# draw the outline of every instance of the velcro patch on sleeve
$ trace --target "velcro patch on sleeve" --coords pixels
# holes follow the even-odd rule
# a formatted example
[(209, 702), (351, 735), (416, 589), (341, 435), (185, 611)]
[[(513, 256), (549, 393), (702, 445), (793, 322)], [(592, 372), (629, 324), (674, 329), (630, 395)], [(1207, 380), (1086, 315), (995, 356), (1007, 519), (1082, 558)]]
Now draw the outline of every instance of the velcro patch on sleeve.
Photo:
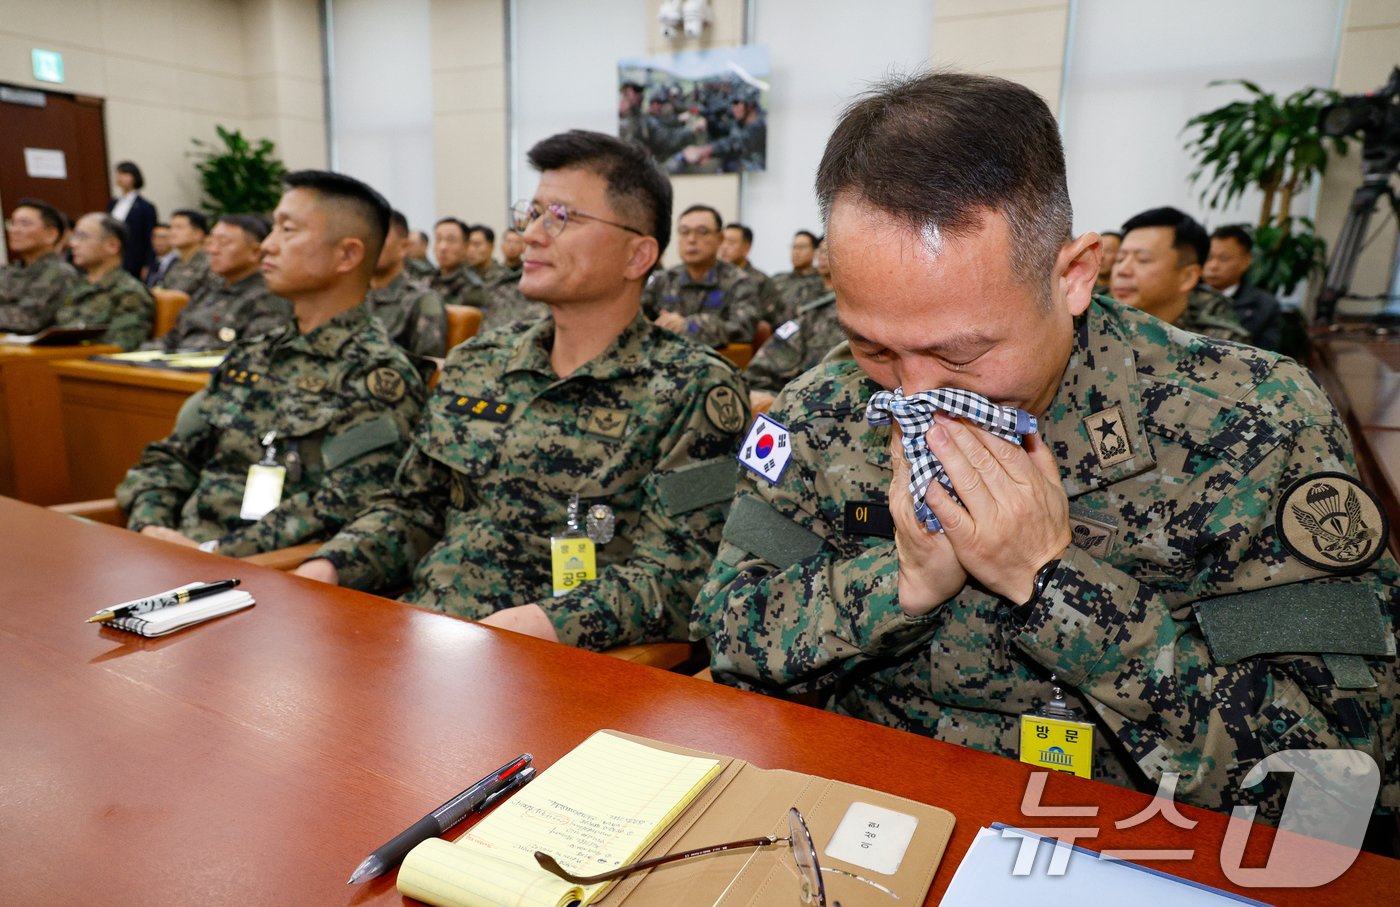
[(822, 538), (784, 516), (767, 503), (752, 495), (743, 495), (736, 498), (723, 532), (723, 539), (782, 570), (799, 561), (819, 553), (825, 544)]
[(1194, 610), (1213, 657), (1220, 664), (1233, 664), (1253, 656), (1281, 653), (1319, 654), (1324, 653), (1382, 656), (1393, 650), (1375, 592), (1369, 584), (1357, 582), (1303, 582), (1198, 601)]
[(384, 414), (371, 420), (356, 425), (339, 434), (327, 437), (322, 445), (321, 454), (325, 469), (329, 472), (366, 454), (398, 442), (401, 436), (398, 426), (391, 416)]
[(727, 502), (733, 497), (737, 485), (738, 469), (732, 459), (725, 457), (687, 465), (659, 476), (657, 480), (658, 495), (662, 507), (670, 516), (678, 516), (716, 503)]

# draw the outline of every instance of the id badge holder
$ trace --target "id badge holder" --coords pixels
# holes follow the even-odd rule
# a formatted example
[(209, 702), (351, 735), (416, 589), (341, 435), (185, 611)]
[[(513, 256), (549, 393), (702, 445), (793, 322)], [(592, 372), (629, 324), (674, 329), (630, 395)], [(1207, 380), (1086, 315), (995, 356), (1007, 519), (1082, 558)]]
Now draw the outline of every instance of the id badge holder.
[(268, 432), (264, 437), (262, 443), (265, 449), (263, 460), (249, 467), (240, 514), (241, 519), (256, 522), (279, 505), (286, 476), (286, 468), (275, 461), (276, 449), (273, 443), (276, 432)]
[(1024, 713), (1020, 717), (1020, 736), (1019, 761), (1039, 767), (1076, 775), (1085, 778), (1092, 778), (1093, 738), (1094, 724), (1080, 720), (1078, 714), (1066, 701), (1060, 688), (1055, 686), (1051, 701), (1041, 708)]
[(568, 593), (584, 582), (597, 579), (595, 543), (579, 529), (578, 514), (579, 498), (576, 493), (571, 498), (568, 508), (568, 527), (562, 535), (551, 537), (551, 568), (553, 597), (558, 597)]

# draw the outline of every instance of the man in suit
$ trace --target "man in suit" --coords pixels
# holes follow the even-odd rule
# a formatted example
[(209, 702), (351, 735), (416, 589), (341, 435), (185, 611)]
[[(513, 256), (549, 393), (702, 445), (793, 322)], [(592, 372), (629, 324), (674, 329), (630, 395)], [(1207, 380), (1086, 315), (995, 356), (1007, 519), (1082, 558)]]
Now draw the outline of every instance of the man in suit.
[(1248, 332), (1254, 345), (1273, 351), (1279, 350), (1281, 337), (1281, 305), (1275, 296), (1249, 282), (1246, 275), (1252, 263), (1253, 240), (1248, 230), (1238, 224), (1218, 228), (1212, 233), (1209, 254), (1203, 269), (1203, 281), (1231, 300), (1240, 321)]
[(112, 217), (125, 225), (127, 229), (127, 240), (122, 262), (123, 269), (140, 280), (152, 254), (151, 234), (158, 220), (156, 207), (141, 196), (140, 191), (144, 186), (144, 178), (138, 166), (130, 161), (122, 161), (115, 167), (115, 182), (121, 194), (108, 202), (107, 211)]

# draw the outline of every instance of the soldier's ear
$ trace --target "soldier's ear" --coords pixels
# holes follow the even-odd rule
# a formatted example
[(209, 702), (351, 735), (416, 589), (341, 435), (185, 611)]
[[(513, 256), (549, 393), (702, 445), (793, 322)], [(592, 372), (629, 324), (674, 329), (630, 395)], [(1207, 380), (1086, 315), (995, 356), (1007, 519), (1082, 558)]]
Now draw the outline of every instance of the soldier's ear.
[(1053, 279), (1059, 284), (1059, 293), (1065, 300), (1067, 308), (1072, 316), (1077, 316), (1087, 309), (1097, 277), (1102, 251), (1102, 242), (1097, 233), (1088, 232), (1065, 244), (1057, 256)]
[(365, 259), (366, 250), (364, 241), (358, 237), (351, 236), (343, 238), (337, 242), (335, 252), (335, 273), (350, 273), (360, 268)]
[(630, 254), (624, 270), (624, 276), (629, 280), (644, 279), (659, 258), (659, 246), (655, 238), (647, 236), (631, 239), (629, 248)]

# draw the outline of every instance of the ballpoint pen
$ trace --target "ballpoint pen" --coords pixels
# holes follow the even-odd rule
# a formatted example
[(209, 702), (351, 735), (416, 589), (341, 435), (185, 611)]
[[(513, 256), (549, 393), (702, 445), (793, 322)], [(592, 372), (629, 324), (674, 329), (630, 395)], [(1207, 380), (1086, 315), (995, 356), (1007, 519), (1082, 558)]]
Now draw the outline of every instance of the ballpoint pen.
[(241, 582), (238, 578), (190, 586), (183, 586), (152, 596), (130, 601), (98, 612), (85, 621), (90, 623), (109, 621), (120, 617), (144, 613), (161, 608), (184, 604), (192, 600), (214, 594), (238, 586)]
[(356, 869), (347, 883), (353, 885), (378, 876), (399, 864), (412, 849), (424, 840), (444, 833), (471, 813), (484, 811), (534, 777), (535, 771), (531, 765), (533, 758), (530, 753), (525, 753), (507, 763), (470, 786), (371, 853)]

